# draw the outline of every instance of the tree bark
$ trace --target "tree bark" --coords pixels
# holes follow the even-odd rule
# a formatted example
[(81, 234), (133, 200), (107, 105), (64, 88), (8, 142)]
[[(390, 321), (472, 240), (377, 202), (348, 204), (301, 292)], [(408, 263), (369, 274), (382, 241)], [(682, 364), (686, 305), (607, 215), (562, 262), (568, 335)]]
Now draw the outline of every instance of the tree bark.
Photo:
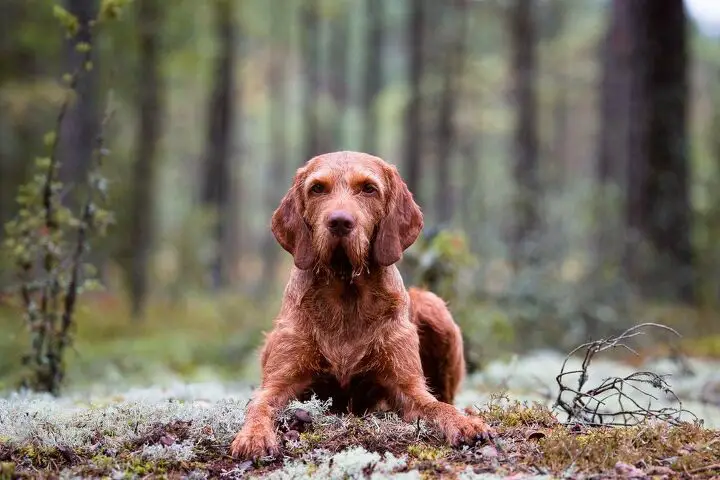
[[(271, 136), (269, 156), (271, 161), (266, 182), (267, 209), (272, 213), (279, 205), (283, 191), (280, 183), (288, 179), (286, 159), (288, 153), (286, 123), (287, 110), (285, 106), (288, 93), (286, 81), (287, 76), (286, 59), (288, 43), (283, 41), (281, 45), (274, 48), (272, 55), (268, 81), (270, 94), (270, 106), (269, 125)], [(281, 250), (270, 230), (267, 230), (263, 244), (264, 263), (259, 289), (261, 295), (266, 296), (271, 292), (277, 271)], [(271, 30), (274, 38), (282, 38), (290, 23), (278, 7), (272, 14)], [(284, 3), (286, 0), (275, 0), (276, 4)]]
[(377, 99), (382, 89), (384, 72), (383, 65), (384, 23), (384, 12), (382, 0), (366, 0), (366, 51), (364, 84), (364, 115), (363, 148), (366, 153), (378, 154), (378, 128)]
[[(540, 156), (544, 171), (544, 188), (551, 190), (564, 189), (571, 176), (574, 165), (568, 151), (567, 144), (569, 135), (568, 120), (571, 110), (568, 100), (568, 89), (572, 85), (560, 65), (567, 62), (566, 54), (555, 60), (549, 68), (552, 72), (553, 92), (552, 117), (552, 137), (545, 154)], [(566, 22), (566, 11), (569, 6), (569, 0), (552, 0), (540, 8), (541, 13), (539, 21), (539, 35), (542, 42), (553, 43), (563, 34)], [(561, 46), (558, 53), (565, 51)]]
[(163, 84), (161, 72), (161, 50), (159, 34), (161, 30), (162, 16), (161, 0), (144, 0), (137, 5), (137, 19), (139, 43), (139, 74), (138, 81), (139, 97), (138, 102), (139, 118), (137, 136), (137, 154), (133, 170), (133, 190), (130, 235), (130, 250), (131, 254), (130, 277), (131, 310), (133, 317), (139, 318), (143, 315), (148, 294), (149, 272), (149, 264), (154, 242), (154, 225), (155, 199), (153, 194), (157, 175), (158, 162), (157, 153), (162, 131), (163, 102), (162, 98)]
[(640, 112), (633, 104), (633, 93), (637, 88), (639, 79), (637, 62), (642, 60), (637, 40), (634, 35), (635, 22), (634, 18), (641, 13), (641, 7), (635, 2), (627, 2), (623, 0), (612, 0), (607, 32), (601, 46), (601, 58), (602, 72), (600, 90), (600, 110), (601, 116), (599, 153), (597, 174), (600, 184), (614, 183), (621, 186), (626, 180), (626, 171), (630, 162), (631, 145), (634, 143), (630, 136), (634, 132), (631, 127), (638, 119), (634, 119)]
[(423, 99), (422, 94), (422, 83), (424, 71), (425, 2), (424, 0), (411, 0), (411, 11), (408, 17), (407, 38), (407, 46), (410, 58), (409, 67), (410, 98), (405, 115), (405, 133), (404, 166), (406, 171), (405, 179), (409, 189), (418, 199), (421, 197), (420, 180), (422, 160), (421, 156), (422, 120)]
[(350, 11), (349, 7), (339, 12), (337, 17), (332, 20), (331, 27), (331, 34), (330, 60), (327, 70), (328, 84), (334, 100), (333, 120), (329, 127), (321, 129), (323, 140), (320, 145), (323, 152), (343, 149), (345, 126), (344, 119), (349, 93), (349, 73), (348, 66), (350, 26)]
[(211, 267), (211, 276), (214, 289), (228, 286), (237, 263), (232, 253), (235, 246), (229, 245), (234, 236), (230, 228), (233, 224), (231, 216), (238, 214), (231, 207), (231, 201), (234, 197), (233, 170), (231, 164), (233, 131), (236, 113), (235, 76), (236, 52), (236, 26), (234, 18), (234, 2), (230, 0), (214, 0), (215, 27), (219, 50), (216, 60), (214, 83), (208, 106), (208, 126), (204, 159), (204, 176), (201, 198), (203, 204), (211, 209), (218, 217), (215, 228), (216, 250), (215, 258)]
[(452, 169), (452, 159), (457, 135), (455, 123), (455, 114), (457, 106), (457, 99), (460, 94), (462, 76), (466, 51), (467, 4), (465, 0), (455, 0), (445, 9), (449, 25), (447, 47), (442, 66), (442, 87), (439, 110), (437, 131), (436, 172), (436, 202), (437, 222), (441, 225), (447, 225), (452, 219), (454, 207), (453, 189), (450, 180)]
[(302, 101), (303, 120), (305, 124), (305, 145), (304, 154), (300, 163), (302, 164), (320, 153), (320, 128), (317, 107), (318, 95), (321, 73), (319, 40), (320, 32), (320, 22), (318, 16), (318, 5), (317, 0), (307, 0), (301, 9), (301, 51), (304, 69), (304, 89)]
[[(683, 302), (692, 302), (694, 298), (693, 289), (694, 279), (691, 236), (692, 210), (690, 205), (687, 113), (689, 84), (688, 80), (687, 21), (682, 0), (670, 0), (656, 1), (644, 0), (645, 10), (641, 18), (647, 25), (644, 83), (647, 94), (644, 145), (646, 167), (637, 169), (631, 168), (629, 191), (640, 190), (643, 198), (631, 205), (631, 213), (640, 213), (640, 218), (632, 217), (639, 224), (640, 230), (651, 245), (657, 257), (655, 261), (649, 263), (646, 278), (653, 282), (645, 287), (647, 293), (664, 296)], [(642, 179), (636, 178), (644, 169), (646, 173)], [(662, 286), (657, 284), (658, 279), (664, 279)], [(633, 180), (641, 182), (638, 186)]]
[(609, 211), (604, 201), (607, 197), (609, 187), (617, 186), (625, 197), (625, 201), (630, 202), (634, 192), (626, 187), (632, 156), (642, 153), (638, 148), (642, 142), (638, 135), (641, 131), (643, 98), (641, 94), (643, 52), (640, 37), (636, 36), (635, 28), (643, 28), (637, 23), (644, 9), (640, 2), (627, 2), (623, 0), (613, 0), (610, 9), (607, 30), (600, 46), (600, 61), (602, 70), (600, 82), (600, 123), (597, 167), (596, 172), (598, 189), (595, 241), (596, 266), (601, 269), (620, 262), (625, 246), (627, 227), (631, 217), (623, 218), (626, 214), (621, 211), (617, 219), (614, 211)]
[[(11, 129), (4, 112), (0, 112), (0, 224), (3, 228), (0, 228), (0, 246), (4, 241), (5, 231), (4, 224), (8, 221), (13, 210), (13, 205), (11, 192), (14, 193), (14, 187), (21, 183), (11, 183), (11, 174), (16, 162), (12, 161), (6, 150), (5, 143), (5, 139), (9, 137)], [(0, 288), (4, 287), (4, 279), (2, 274), (0, 274)], [(0, 266), (4, 265), (4, 261), (0, 261)]]
[(515, 0), (510, 11), (510, 22), (512, 58), (512, 75), (514, 83), (514, 99), (516, 107), (516, 121), (513, 140), (514, 158), (514, 166), (513, 171), (516, 184), (515, 213), (515, 222), (512, 241), (513, 261), (516, 268), (535, 261), (534, 247), (538, 239), (540, 216), (539, 207), (540, 197), (538, 150), (536, 74), (536, 35), (532, 0)]
[(67, 43), (66, 73), (72, 74), (80, 70), (84, 70), (78, 80), (76, 90), (76, 100), (68, 110), (59, 133), (59, 157), (61, 164), (59, 174), (60, 180), (67, 184), (78, 184), (83, 182), (90, 164), (95, 138), (98, 132), (100, 115), (99, 92), (98, 55), (91, 51), (92, 65), (81, 65), (84, 54), (75, 50), (78, 43), (87, 43), (92, 45), (90, 24), (97, 16), (99, 4), (98, 0), (66, 0), (65, 5), (69, 13), (73, 14), (78, 19), (79, 29), (78, 34)]
[(606, 44), (602, 91), (602, 123), (598, 175), (600, 182), (614, 182), (622, 185), (625, 193), (625, 213), (626, 239), (624, 243), (623, 264), (625, 275), (648, 297), (690, 302), (694, 299), (694, 272), (690, 230), (692, 213), (689, 195), (689, 172), (687, 123), (688, 81), (687, 21), (682, 0), (639, 0), (631, 2), (613, 0), (611, 18)]

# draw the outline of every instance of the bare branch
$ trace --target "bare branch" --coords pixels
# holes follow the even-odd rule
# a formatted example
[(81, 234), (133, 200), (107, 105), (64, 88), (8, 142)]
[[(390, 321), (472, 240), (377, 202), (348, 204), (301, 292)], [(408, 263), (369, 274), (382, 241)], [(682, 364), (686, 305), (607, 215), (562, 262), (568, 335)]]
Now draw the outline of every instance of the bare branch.
[[(559, 390), (554, 407), (563, 410), (567, 415), (567, 423), (577, 423), (587, 425), (634, 425), (650, 419), (660, 420), (672, 424), (680, 423), (682, 414), (687, 413), (694, 417), (692, 413), (683, 409), (682, 403), (666, 381), (666, 376), (647, 371), (638, 371), (624, 377), (615, 377), (607, 378), (594, 388), (585, 388), (589, 378), (590, 365), (597, 354), (620, 347), (638, 356), (638, 353), (625, 342), (646, 333), (647, 328), (659, 328), (680, 337), (677, 331), (667, 326), (655, 323), (644, 323), (629, 328), (617, 336), (586, 343), (575, 348), (566, 356), (556, 380)], [(659, 399), (643, 387), (659, 390), (676, 402), (678, 407), (652, 408), (652, 401)], [(579, 370), (567, 370), (569, 359), (582, 350), (586, 350)], [(579, 375), (577, 388), (570, 387), (566, 382), (570, 375)], [(636, 393), (648, 400), (648, 405), (644, 406), (627, 391)], [(608, 400), (616, 400), (619, 407), (611, 407)]]

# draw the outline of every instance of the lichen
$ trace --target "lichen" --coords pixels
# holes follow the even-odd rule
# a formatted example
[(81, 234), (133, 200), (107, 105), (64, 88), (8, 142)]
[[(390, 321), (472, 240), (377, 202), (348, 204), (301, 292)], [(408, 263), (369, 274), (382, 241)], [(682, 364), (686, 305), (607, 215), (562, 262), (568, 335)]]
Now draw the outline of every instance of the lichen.
[[(408, 423), (393, 413), (376, 413), (363, 416), (329, 414), (325, 402), (293, 403), (281, 414), (277, 426), (282, 442), (281, 457), (254, 464), (228, 457), (228, 445), (243, 422), (243, 410), (250, 392), (228, 394), (224, 389), (185, 387), (158, 394), (158, 390), (134, 390), (113, 398), (56, 398), (23, 394), (0, 400), (0, 473), (17, 477), (30, 476), (76, 478), (205, 477), (214, 478), (237, 476), (283, 479), (325, 478), (494, 478), (491, 474), (541, 478), (543, 474), (600, 477), (616, 475), (616, 462), (651, 473), (654, 467), (706, 479), (720, 473), (710, 468), (720, 455), (720, 433), (697, 424), (668, 425), (656, 422), (632, 427), (571, 427), (561, 424), (546, 406), (496, 397), (464, 414), (479, 416), (494, 427), (499, 435), (493, 442), (472, 444), (457, 448), (450, 447), (440, 433), (426, 422)], [(311, 420), (300, 426), (292, 420), (298, 408), (310, 413)], [(299, 433), (287, 435), (289, 427)]]

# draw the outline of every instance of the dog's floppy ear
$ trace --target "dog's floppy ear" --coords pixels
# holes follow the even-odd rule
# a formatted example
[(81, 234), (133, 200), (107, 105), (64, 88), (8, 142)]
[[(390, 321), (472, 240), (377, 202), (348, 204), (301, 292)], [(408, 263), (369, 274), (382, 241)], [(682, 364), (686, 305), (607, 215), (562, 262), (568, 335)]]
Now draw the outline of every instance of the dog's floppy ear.
[(376, 235), (373, 247), (374, 260), (381, 266), (389, 266), (399, 261), (404, 250), (414, 243), (423, 227), (423, 215), (407, 186), (400, 176), (395, 166), (388, 166), (386, 175), (389, 187), (389, 191), (386, 216), (380, 222)]
[(313, 267), (316, 256), (312, 244), (311, 232), (300, 211), (300, 184), (297, 175), (295, 182), (283, 198), (279, 206), (272, 215), (271, 230), (279, 244), (287, 251), (293, 255), (296, 267), (302, 270), (307, 270)]

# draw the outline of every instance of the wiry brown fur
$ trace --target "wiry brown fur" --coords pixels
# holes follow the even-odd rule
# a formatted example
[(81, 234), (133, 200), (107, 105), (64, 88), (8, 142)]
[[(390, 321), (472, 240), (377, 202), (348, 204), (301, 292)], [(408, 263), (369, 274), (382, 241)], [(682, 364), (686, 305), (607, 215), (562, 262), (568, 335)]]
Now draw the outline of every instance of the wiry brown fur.
[[(261, 356), (263, 380), (247, 410), (245, 424), (232, 443), (231, 451), (234, 456), (249, 458), (278, 453), (278, 442), (273, 425), (275, 413), (294, 397), (305, 398), (314, 393), (322, 397), (332, 397), (334, 410), (361, 413), (385, 406), (400, 412), (408, 422), (421, 417), (432, 422), (453, 445), (488, 437), (492, 430), (478, 418), (462, 415), (451, 405), (465, 371), (461, 335), (444, 302), (432, 293), (417, 289), (406, 290), (395, 264), (417, 237), (423, 226), (422, 214), (396, 169), (377, 157), (357, 152), (336, 152), (315, 157), (297, 171), (293, 184), (273, 216), (271, 229), (281, 246), (292, 254), (295, 262), (274, 328), (267, 337)], [(328, 226), (328, 215), (339, 210), (348, 213), (356, 224), (348, 236), (332, 235)]]

